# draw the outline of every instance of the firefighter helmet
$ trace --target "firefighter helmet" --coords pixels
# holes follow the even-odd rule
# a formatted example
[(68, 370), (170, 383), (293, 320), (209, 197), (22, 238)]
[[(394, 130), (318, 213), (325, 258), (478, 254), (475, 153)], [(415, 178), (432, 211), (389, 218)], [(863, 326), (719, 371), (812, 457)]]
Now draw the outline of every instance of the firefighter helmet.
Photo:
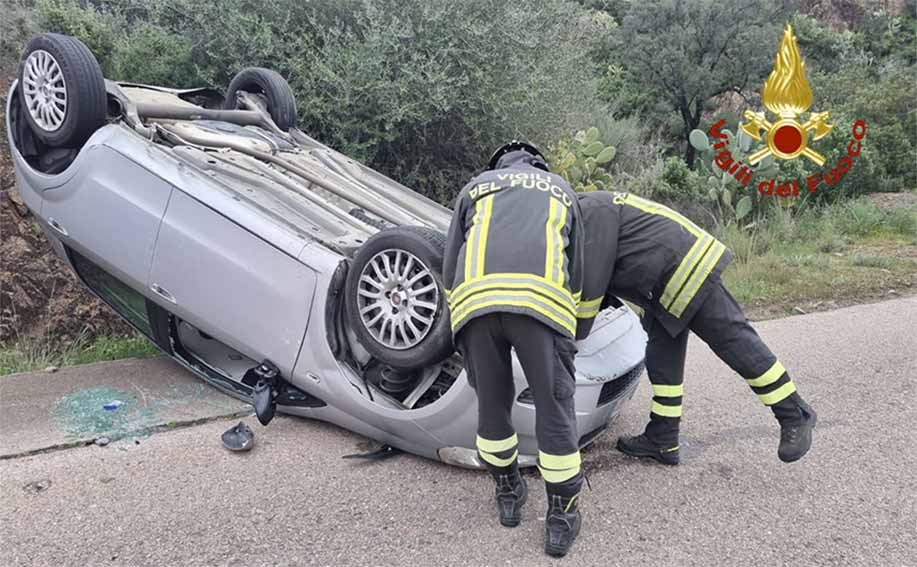
[(496, 169), (500, 158), (509, 153), (515, 151), (523, 151), (538, 159), (531, 165), (549, 171), (545, 158), (541, 151), (535, 146), (525, 141), (513, 140), (512, 141), (498, 148), (493, 154), (490, 159), (487, 169), (492, 170)]

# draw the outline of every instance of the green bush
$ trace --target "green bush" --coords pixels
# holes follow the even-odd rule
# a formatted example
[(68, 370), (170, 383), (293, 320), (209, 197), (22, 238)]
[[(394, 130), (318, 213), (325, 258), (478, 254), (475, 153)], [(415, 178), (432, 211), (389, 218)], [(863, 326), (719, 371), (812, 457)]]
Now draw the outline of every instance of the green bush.
[(0, 11), (0, 78), (5, 79), (5, 73), (14, 73), (18, 65), (20, 55), (24, 44), (38, 30), (38, 24), (35, 20), (33, 0), (7, 0)]
[(633, 193), (652, 199), (656, 196), (664, 167), (664, 159), (657, 158), (644, 165), (644, 167), (635, 175), (616, 176), (614, 185), (616, 190)]
[(635, 117), (620, 117), (600, 107), (595, 110), (595, 115), (591, 120), (591, 124), (598, 128), (600, 141), (607, 146), (614, 146), (616, 150), (614, 160), (605, 166), (613, 178), (618, 174), (636, 174), (644, 168), (646, 164), (655, 160), (661, 151), (656, 141), (647, 139), (647, 130), (645, 124)]
[(116, 15), (112, 12), (81, 8), (76, 2), (64, 0), (39, 0), (37, 7), (37, 20), (40, 30), (65, 34), (77, 37), (83, 41), (93, 53), (106, 75), (111, 75), (114, 70), (112, 58), (115, 52), (117, 36), (123, 28)]
[(311, 81), (300, 89), (308, 93), (300, 108), (306, 126), (324, 140), (444, 201), (482, 165), (493, 148), (515, 136), (543, 144), (563, 138), (572, 125), (585, 123), (597, 108), (591, 62), (582, 51), (582, 44), (589, 40), (590, 21), (587, 13), (565, 1), (549, 0), (533, 11), (515, 3), (499, 4), (484, 0), (459, 3), (439, 0), (427, 2), (368, 2), (364, 22), (358, 31), (320, 30), (316, 50), (306, 56), (298, 75)]
[(655, 193), (657, 197), (675, 200), (700, 199), (705, 195), (705, 182), (696, 171), (692, 171), (681, 157), (671, 156), (665, 160), (660, 181), (657, 186)]
[(188, 82), (187, 77), (195, 75), (191, 54), (193, 47), (190, 38), (168, 32), (160, 27), (142, 23), (134, 27), (130, 37), (118, 37), (114, 61), (114, 75), (118, 77), (131, 77), (131, 81), (147, 84), (176, 85)]
[(487, 0), (406, 2), (398, 0), (345, 0), (334, 2), (224, 0), (217, 3), (192, 0), (97, 0), (84, 9), (73, 0), (42, 0), (38, 6), (40, 29), (75, 35), (88, 43), (110, 78), (127, 81), (165, 83), (171, 86), (225, 86), (235, 72), (248, 65), (271, 67), (289, 79), (297, 97), (301, 127), (315, 137), (441, 202), (450, 202), (454, 193), (480, 168), (493, 148), (517, 136), (544, 145), (570, 134), (574, 125), (589, 124), (605, 110), (596, 95), (595, 66), (586, 48), (608, 24), (580, 5), (564, 0), (541, 1), (535, 11), (528, 5)]

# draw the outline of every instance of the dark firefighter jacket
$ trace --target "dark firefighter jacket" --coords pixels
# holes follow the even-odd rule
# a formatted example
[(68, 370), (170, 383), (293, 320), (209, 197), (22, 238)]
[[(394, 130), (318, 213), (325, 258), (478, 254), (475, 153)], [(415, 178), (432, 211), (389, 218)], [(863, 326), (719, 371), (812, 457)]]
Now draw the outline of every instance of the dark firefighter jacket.
[(632, 194), (611, 192), (592, 192), (578, 194), (585, 232), (584, 255), (585, 270), (582, 301), (579, 306), (577, 338), (581, 339), (588, 335), (597, 314), (615, 296), (632, 301), (658, 320), (673, 337), (682, 332), (732, 258), (731, 252), (721, 243), (683, 216), (664, 206)]
[(502, 168), (486, 172), (476, 177), (463, 188), (456, 201), (454, 214), (447, 238), (443, 268), (444, 285), (449, 303), (453, 333), (457, 333), (471, 319), (492, 312), (512, 312), (531, 316), (565, 335), (575, 337), (577, 304), (580, 298), (583, 269), (579, 205), (574, 192), (561, 177), (534, 167), (523, 161), (527, 154), (519, 152), (518, 156), (510, 154), (500, 162)]

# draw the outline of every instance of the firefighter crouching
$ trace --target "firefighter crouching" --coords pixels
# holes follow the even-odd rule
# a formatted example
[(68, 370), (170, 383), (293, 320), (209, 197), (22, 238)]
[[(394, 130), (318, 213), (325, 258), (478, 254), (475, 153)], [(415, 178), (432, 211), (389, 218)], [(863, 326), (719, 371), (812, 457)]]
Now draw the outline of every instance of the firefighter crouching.
[(682, 413), (683, 379), (688, 334), (691, 330), (710, 346), (714, 353), (744, 379), (763, 404), (771, 408), (781, 427), (778, 457), (785, 462), (797, 461), (809, 450), (817, 415), (802, 399), (788, 373), (747, 321), (740, 307), (720, 281), (720, 275), (733, 256), (725, 246), (685, 217), (666, 207), (632, 194), (604, 192), (578, 194), (586, 237), (583, 298), (578, 311), (578, 338), (585, 338), (606, 297), (618, 296), (644, 308), (643, 326), (648, 334), (646, 365), (653, 392), (650, 420), (642, 435), (620, 438), (616, 447), (624, 453), (636, 457), (649, 457), (671, 466), (679, 463), (679, 424)]
[(518, 469), (518, 440), (512, 424), (511, 411), (515, 397), (510, 348), (516, 352), (535, 400), (539, 468), (546, 484), (548, 507), (545, 525), (545, 552), (558, 556), (567, 554), (582, 524), (577, 500), (583, 480), (574, 407), (574, 369), (576, 314), (582, 279), (581, 228), (578, 202), (572, 189), (558, 176), (550, 173), (542, 154), (532, 145), (515, 141), (496, 150), (486, 171), (467, 184), (458, 196), (446, 244), (443, 271), (456, 345), (463, 356), (469, 383), (477, 392), (479, 416), (477, 451), (496, 482), (496, 499), (500, 523), (511, 528), (519, 524), (528, 488)]

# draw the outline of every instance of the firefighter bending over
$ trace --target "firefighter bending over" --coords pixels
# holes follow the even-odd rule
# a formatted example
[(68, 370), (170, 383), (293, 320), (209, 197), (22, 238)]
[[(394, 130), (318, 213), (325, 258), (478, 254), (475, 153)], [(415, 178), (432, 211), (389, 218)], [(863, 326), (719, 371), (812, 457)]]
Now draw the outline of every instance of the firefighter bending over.
[(764, 405), (771, 408), (781, 427), (778, 457), (785, 462), (797, 461), (809, 450), (817, 415), (802, 399), (788, 373), (747, 321), (741, 309), (720, 280), (720, 275), (733, 256), (724, 245), (683, 216), (664, 206), (629, 193), (591, 192), (578, 195), (585, 229), (584, 260), (586, 268), (582, 301), (578, 311), (578, 339), (587, 336), (595, 317), (608, 300), (615, 296), (629, 300), (644, 309), (643, 325), (649, 337), (646, 353), (646, 365), (653, 392), (650, 420), (642, 435), (620, 438), (616, 447), (624, 453), (636, 457), (648, 457), (669, 465), (679, 463), (679, 424), (682, 413), (683, 379), (688, 334), (691, 330), (710, 346), (714, 353), (744, 379)]
[(577, 500), (583, 482), (574, 408), (574, 370), (576, 311), (581, 289), (582, 265), (579, 205), (573, 191), (562, 178), (549, 172), (542, 154), (532, 145), (515, 141), (496, 150), (487, 170), (467, 184), (459, 194), (447, 239), (443, 269), (456, 345), (463, 356), (468, 379), (477, 394), (479, 415), (477, 450), (496, 482), (496, 498), (500, 521), (505, 526), (518, 526), (528, 489), (518, 467), (518, 440), (512, 424), (511, 411), (515, 397), (510, 348), (515, 350), (535, 399), (539, 468), (546, 484), (548, 507), (545, 528), (545, 552), (558, 556), (567, 554), (582, 524)]

